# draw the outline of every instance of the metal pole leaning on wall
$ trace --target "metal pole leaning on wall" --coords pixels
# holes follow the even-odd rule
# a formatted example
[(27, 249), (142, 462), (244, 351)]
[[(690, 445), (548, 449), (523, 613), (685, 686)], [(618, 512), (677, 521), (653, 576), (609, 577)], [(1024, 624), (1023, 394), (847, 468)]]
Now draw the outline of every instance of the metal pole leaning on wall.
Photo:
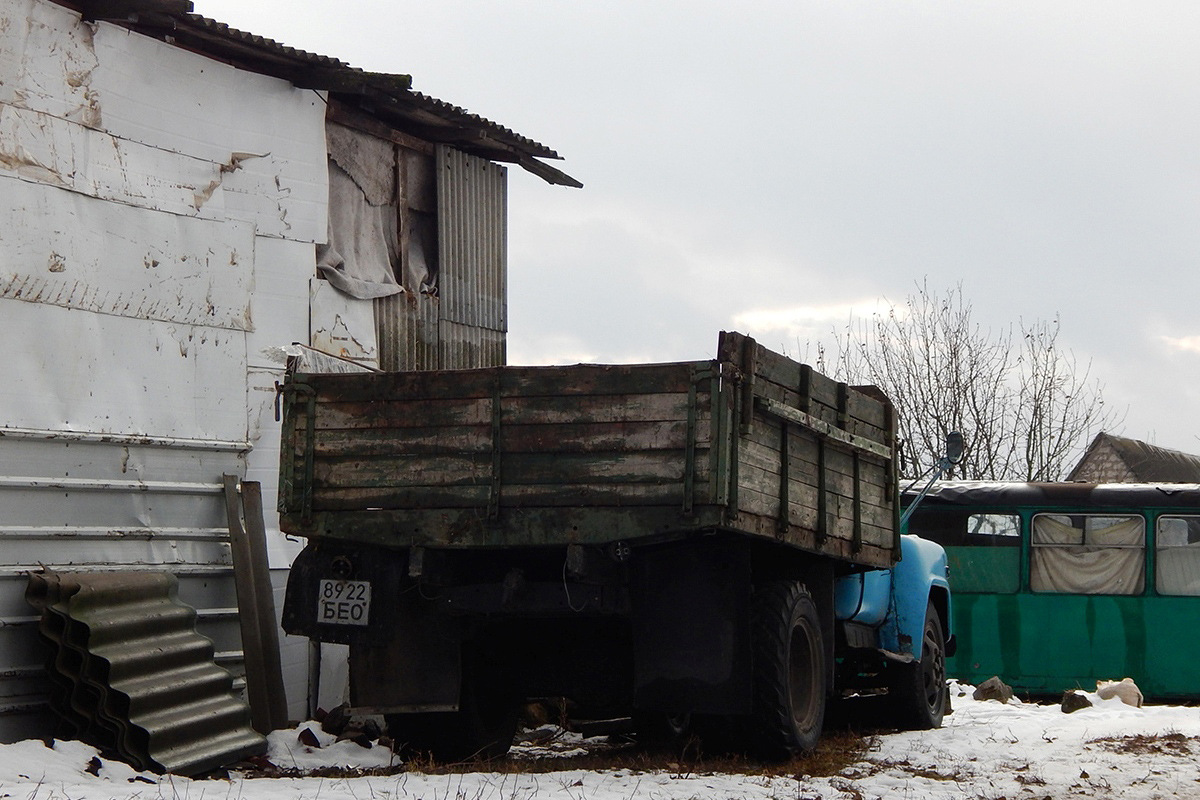
[(281, 666), (278, 629), (266, 547), (260, 483), (254, 482), (240, 482), (240, 497), (238, 475), (225, 474), (224, 484), (244, 659), (248, 697), (254, 729), (263, 735), (287, 725), (287, 706)]

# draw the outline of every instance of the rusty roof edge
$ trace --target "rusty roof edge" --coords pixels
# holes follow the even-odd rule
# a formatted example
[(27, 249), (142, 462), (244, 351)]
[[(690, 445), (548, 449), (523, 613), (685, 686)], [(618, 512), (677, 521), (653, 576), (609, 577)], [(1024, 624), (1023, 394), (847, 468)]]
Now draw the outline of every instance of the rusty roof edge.
[(493, 121), (448, 102), (412, 90), (411, 75), (367, 72), (339, 59), (294, 48), (267, 37), (252, 34), (192, 11), (192, 2), (184, 0), (52, 0), (80, 12), (86, 20), (101, 20), (185, 46), (208, 55), (233, 62), (237, 66), (287, 80), (299, 87), (324, 91), (365, 101), (364, 111), (376, 114), (392, 124), (409, 122), (436, 142), (463, 146), (477, 155), (518, 164), (552, 184), (580, 187), (581, 183), (565, 173), (536, 159), (562, 160), (556, 151)]

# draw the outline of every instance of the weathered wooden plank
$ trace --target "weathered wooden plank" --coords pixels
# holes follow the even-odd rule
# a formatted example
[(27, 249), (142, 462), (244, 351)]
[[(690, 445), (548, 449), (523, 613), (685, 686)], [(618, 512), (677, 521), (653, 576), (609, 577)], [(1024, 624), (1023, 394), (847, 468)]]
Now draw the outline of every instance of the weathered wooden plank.
[(873, 438), (857, 435), (840, 427), (819, 420), (809, 414), (786, 404), (762, 398), (756, 398), (756, 403), (761, 405), (764, 412), (784, 423), (794, 425), (813, 432), (816, 436), (835, 443), (844, 448), (864, 454), (890, 460), (893, 456), (890, 447)]
[(614, 395), (681, 393), (686, 394), (698, 374), (708, 374), (712, 368), (711, 362), (675, 362), (671, 363), (628, 365), (579, 365), (560, 367), (505, 367), (501, 388), (501, 396), (526, 398), (538, 396), (561, 397), (602, 397)]
[[(503, 452), (633, 452), (645, 450), (682, 450), (686, 445), (687, 421), (635, 422), (525, 425), (507, 424), (500, 428), (499, 445)], [(371, 456), (490, 452), (493, 447), (493, 427), (489, 424), (410, 427), (317, 429), (314, 440), (314, 453), (317, 458), (358, 455)], [(710, 444), (706, 425), (696, 440), (698, 448), (707, 448)], [(303, 446), (298, 443), (294, 455), (303, 456)]]
[(457, 486), (490, 485), (492, 466), (490, 455), (415, 455), (372, 458), (349, 458), (325, 459), (314, 463), (314, 489), (323, 488), (380, 487), (399, 486)]
[[(684, 394), (646, 394), (603, 397), (581, 397), (568, 403), (557, 397), (504, 398), (500, 402), (500, 416), (505, 426), (661, 422), (685, 422), (688, 414), (688, 396)], [(434, 401), (427, 399), (400, 399), (352, 402), (346, 401), (319, 401), (315, 427), (320, 430), (353, 429), (391, 429), (490, 425), (493, 420), (493, 401), (492, 397), (468, 398), (447, 396)], [(706, 404), (697, 406), (697, 432), (707, 437), (709, 430)], [(296, 416), (303, 421), (303, 411)]]
[[(754, 442), (743, 440), (739, 450), (743, 469), (757, 469), (763, 474), (745, 478), (745, 482), (758, 481), (765, 487), (775, 487), (763, 490), (778, 492), (780, 477), (780, 460), (778, 451)], [(895, 501), (894, 497), (887, 489), (887, 474), (885, 466), (869, 463), (864, 458), (860, 462), (860, 493), (867, 502), (891, 509)], [(854, 490), (852, 459), (846, 454), (826, 448), (826, 485), (830, 492), (852, 498)], [(793, 489), (798, 486), (817, 486), (819, 478), (815, 442), (812, 449), (806, 452), (794, 446), (788, 472)]]
[(493, 397), (502, 367), (489, 369), (391, 372), (367, 374), (297, 374), (293, 379), (292, 384), (313, 388), (316, 392), (318, 404), (388, 402), (435, 401), (476, 399)]
[(314, 490), (313, 511), (363, 511), (370, 514), (374, 510), (427, 510), (464, 508), (486, 509), (489, 501), (489, 487), (464, 485), (456, 486), (413, 486), (356, 487), (322, 487)]
[(505, 484), (500, 493), (500, 508), (535, 506), (557, 507), (628, 506), (667, 506), (681, 509), (683, 501), (683, 483), (677, 480), (659, 482), (643, 481), (619, 484), (577, 481), (565, 486), (554, 484)]
[(502, 398), (563, 397), (587, 397), (623, 395), (687, 393), (697, 373), (707, 373), (710, 362), (683, 362), (646, 365), (583, 365), (563, 367), (507, 367), (482, 369), (379, 373), (371, 375), (344, 375), (304, 374), (296, 375), (296, 381), (316, 388), (321, 402), (353, 402), (402, 400), (440, 400), (448, 398), (489, 398), (498, 391)]
[[(778, 480), (772, 483), (769, 476), (751, 467), (746, 467), (747, 472), (754, 474), (754, 479), (743, 484), (738, 495), (738, 510), (747, 510), (777, 518), (779, 506)], [(796, 484), (789, 496), (789, 509), (797, 516), (788, 520), (796, 522), (818, 511), (820, 499), (817, 486), (809, 484)], [(827, 491), (825, 497), (825, 502), (829, 519), (843, 518), (852, 524), (853, 516), (853, 496)], [(869, 524), (892, 526), (893, 507), (863, 500), (860, 504), (860, 519)]]
[[(744, 498), (739, 498), (739, 513), (737, 527), (748, 526), (748, 516), (754, 516), (762, 519), (761, 528), (774, 531), (774, 537), (785, 539), (794, 535), (797, 529), (815, 532), (819, 531), (819, 517), (815, 508), (790, 504), (789, 529), (781, 535), (778, 530), (777, 499), (755, 492), (748, 492)], [(861, 538), (864, 543), (878, 546), (890, 544), (892, 537), (890, 518), (886, 525), (881, 525), (878, 520), (864, 519), (860, 522)], [(840, 516), (835, 502), (826, 516), (827, 536), (852, 542), (854, 537), (853, 518)], [(759, 524), (752, 526), (758, 528)]]
[(319, 430), (366, 430), (491, 425), (493, 417), (491, 398), (470, 398), (448, 397), (435, 402), (428, 400), (407, 400), (352, 402), (319, 402), (315, 426)]
[[(758, 345), (757, 377), (798, 393), (803, 365)], [(884, 429), (887, 424), (883, 403), (858, 391), (852, 390), (847, 393), (846, 411), (849, 416), (877, 429)], [(808, 374), (811, 401), (836, 410), (839, 406), (839, 383), (813, 370)]]
[[(807, 413), (825, 423), (842, 429), (849, 433), (883, 443), (887, 441), (887, 432), (885, 428), (870, 424), (852, 415), (840, 421), (836, 407), (814, 402), (809, 404), (809, 409)], [(802, 411), (803, 407), (800, 394), (795, 389), (786, 387), (767, 381), (759, 381), (756, 385), (756, 396)], [(757, 419), (766, 424), (774, 424), (773, 418), (764, 410), (760, 410)], [(856, 395), (852, 391), (848, 396), (852, 398)]]
[[(752, 495), (747, 500), (748, 508), (742, 507), (731, 527), (748, 534), (760, 536), (834, 557), (877, 566), (890, 566), (891, 527), (881, 528), (867, 524), (862, 525), (863, 541), (857, 552), (854, 547), (853, 528), (850, 520), (838, 520), (830, 515), (825, 538), (819, 537), (816, 513), (810, 509), (794, 509), (792, 522), (785, 532), (779, 532), (777, 519), (769, 497)], [(878, 541), (883, 541), (884, 547), (879, 546)]]
[(519, 402), (503, 401), (501, 407), (503, 424), (614, 423), (648, 421), (678, 421), (687, 419), (689, 398), (687, 393), (646, 393), (597, 396), (578, 396), (565, 401), (563, 397), (551, 396), (522, 397)]
[[(314, 454), (318, 459), (345, 456), (364, 456), (411, 455), (490, 452), (493, 442), (491, 425), (476, 424), (432, 427), (372, 428), (316, 430), (314, 440)], [(303, 457), (303, 443), (299, 443), (294, 455)]]
[[(663, 451), (652, 453), (553, 453), (503, 454), (500, 467), (501, 485), (506, 488), (518, 484), (545, 484), (567, 487), (580, 483), (609, 482), (614, 484), (675, 481), (682, 483), (684, 464), (683, 451)], [(429, 486), (462, 486), (491, 484), (492, 461), (489, 455), (426, 455), (324, 459), (314, 463), (314, 487), (322, 488)], [(707, 480), (707, 469), (701, 466), (696, 472), (697, 481)]]
[[(501, 426), (500, 447), (504, 453), (565, 452), (630, 452), (660, 450), (682, 450), (686, 445), (687, 425), (686, 420), (625, 421), (610, 423), (574, 423), (528, 424), (507, 423)], [(707, 435), (704, 442), (696, 442), (701, 446), (707, 446)]]
[(684, 481), (684, 452), (680, 450), (627, 453), (554, 453), (502, 454), (501, 467), (502, 483), (506, 486), (517, 484), (556, 484), (568, 486), (578, 482), (586, 483), (600, 481), (637, 483), (643, 481), (656, 482), (670, 480)]
[[(576, 483), (565, 486), (554, 484), (505, 486), (499, 495), (500, 509), (520, 509), (530, 507), (569, 507), (573, 508), (616, 507), (657, 507), (682, 508), (682, 484), (676, 480), (671, 482), (630, 484)], [(428, 511), (440, 508), (487, 508), (489, 500), (488, 486), (429, 486), (408, 486), (354, 487), (324, 487), (314, 493), (315, 510), (348, 510), (372, 508), (394, 510)]]
[[(804, 365), (754, 342), (752, 360), (754, 367), (755, 393), (785, 402), (796, 407), (802, 407), (799, 396)], [(808, 412), (827, 422), (837, 423), (839, 383), (813, 370), (808, 370), (809, 403), (815, 405)], [(851, 390), (847, 398), (847, 412), (850, 418), (858, 420), (871, 428), (886, 430), (887, 420), (884, 403), (860, 391)], [(719, 353), (721, 359), (740, 365), (749, 340), (740, 333), (723, 333)], [(781, 388), (786, 393), (782, 398), (776, 394)], [(773, 384), (774, 388), (760, 384)]]

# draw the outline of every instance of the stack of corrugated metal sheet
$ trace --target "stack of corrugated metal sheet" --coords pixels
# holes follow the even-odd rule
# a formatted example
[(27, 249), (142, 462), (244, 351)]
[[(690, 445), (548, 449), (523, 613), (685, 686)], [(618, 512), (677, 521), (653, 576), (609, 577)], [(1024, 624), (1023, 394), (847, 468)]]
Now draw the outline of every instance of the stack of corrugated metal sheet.
[(139, 769), (194, 775), (266, 752), (266, 739), (251, 729), (249, 706), (233, 694), (233, 675), (213, 662), (213, 642), (195, 632), (196, 610), (178, 601), (176, 577), (162, 572), (61, 573), (45, 571), (31, 575), (25, 599), (41, 612), (40, 633), (51, 649), (46, 666), (54, 685), (52, 703), (73, 734), (97, 746), (114, 749)]

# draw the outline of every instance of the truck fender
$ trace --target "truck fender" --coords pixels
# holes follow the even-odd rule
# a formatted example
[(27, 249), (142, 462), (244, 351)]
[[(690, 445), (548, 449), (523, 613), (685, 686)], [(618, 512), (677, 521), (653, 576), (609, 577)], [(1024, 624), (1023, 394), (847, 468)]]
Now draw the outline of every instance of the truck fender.
[(902, 558), (892, 569), (891, 594), (888, 617), (880, 629), (880, 646), (887, 656), (905, 661), (920, 659), (922, 655), (923, 633), (927, 608), (931, 602), (939, 613), (947, 640), (947, 655), (953, 654), (953, 635), (947, 559), (944, 549), (936, 543), (913, 535), (903, 535), (901, 539)]

